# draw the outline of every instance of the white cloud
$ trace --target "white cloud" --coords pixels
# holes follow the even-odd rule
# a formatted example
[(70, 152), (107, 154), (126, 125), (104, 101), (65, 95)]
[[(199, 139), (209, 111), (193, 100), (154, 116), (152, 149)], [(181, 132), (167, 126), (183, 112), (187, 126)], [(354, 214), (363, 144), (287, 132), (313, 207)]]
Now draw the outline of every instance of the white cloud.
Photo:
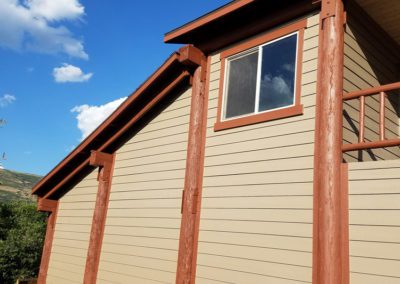
[(77, 113), (78, 127), (82, 134), (81, 141), (85, 138), (103, 122), (120, 104), (126, 100), (126, 96), (122, 98), (118, 99), (100, 106), (91, 106), (86, 104), (73, 107), (70, 112)]
[(295, 70), (295, 66), (296, 65), (292, 64), (286, 63), (288, 64), (283, 64), (281, 68), (286, 71), (290, 72), (294, 72)]
[(54, 68), (53, 70), (53, 74), (55, 81), (60, 83), (71, 82), (83, 82), (87, 81), (92, 77), (93, 73), (88, 73), (86, 74), (78, 67), (64, 63), (63, 66)]
[(11, 104), (16, 100), (16, 97), (12, 95), (8, 94), (4, 94), (1, 98), (0, 96), (0, 107), (6, 107)]
[(285, 79), (279, 76), (276, 76), (274, 77), (268, 81), (267, 79), (267, 82), (272, 85), (271, 86), (275, 93), (277, 93), (286, 96), (290, 96), (291, 94), (290, 86), (289, 86), (288, 82), (285, 81)]
[(271, 76), (271, 74), (266, 74), (261, 81), (261, 87), (264, 91), (263, 93), (267, 95), (267, 99), (269, 107), (273, 107), (273, 108), (285, 106), (289, 105), (293, 103), (294, 95), (291, 88), (292, 81), (286, 79), (281, 76)]
[(44, 18), (49, 21), (54, 21), (66, 19), (75, 19), (81, 17), (84, 13), (84, 7), (76, 0), (26, 0), (26, 6), (29, 7), (35, 17), (40, 17)]
[(4, 48), (20, 51), (26, 50), (35, 52), (52, 54), (59, 53), (64, 53), (70, 56), (84, 59), (88, 59), (88, 55), (84, 50), (82, 40), (75, 38), (71, 32), (63, 25), (57, 22), (64, 21), (68, 21), (80, 19), (84, 14), (84, 7), (80, 4), (78, 0), (0, 0), (0, 46)]

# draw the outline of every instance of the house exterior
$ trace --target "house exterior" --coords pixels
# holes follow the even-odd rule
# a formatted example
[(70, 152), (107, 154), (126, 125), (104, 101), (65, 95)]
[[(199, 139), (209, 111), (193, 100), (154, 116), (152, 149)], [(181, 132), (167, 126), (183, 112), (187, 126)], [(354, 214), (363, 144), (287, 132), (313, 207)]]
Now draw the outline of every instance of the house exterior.
[(38, 283), (319, 283), (400, 283), (400, 141), (399, 137), (400, 41), (400, 2), (395, 0), (374, 1), (364, 0), (287, 0), (279, 1), (237, 0), (166, 34), (164, 42), (186, 44), (169, 58), (98, 128), (35, 186), (32, 193), (38, 196), (38, 210), (49, 212), (46, 236)]

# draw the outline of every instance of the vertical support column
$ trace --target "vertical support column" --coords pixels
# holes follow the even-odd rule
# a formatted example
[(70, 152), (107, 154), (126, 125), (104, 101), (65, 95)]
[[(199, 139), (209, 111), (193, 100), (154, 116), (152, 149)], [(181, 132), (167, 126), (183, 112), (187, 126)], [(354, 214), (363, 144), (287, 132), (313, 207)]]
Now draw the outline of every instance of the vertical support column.
[(342, 280), (342, 284), (350, 284), (350, 278), (349, 261), (350, 263), (349, 254), (349, 181), (348, 164), (344, 162), (341, 166), (341, 197), (342, 221), (341, 223), (342, 227), (341, 231), (342, 237)]
[(343, 283), (343, 265), (345, 256), (342, 249), (343, 241), (341, 233), (343, 229), (341, 186), (342, 138), (342, 119), (343, 104), (342, 102), (343, 86), (344, 46), (344, 9), (343, 0), (322, 0), (321, 5), (319, 59), (318, 68), (316, 128), (314, 178), (314, 223), (313, 246), (313, 284), (334, 284)]
[(38, 198), (38, 211), (45, 212), (49, 212), (47, 220), (47, 225), (45, 238), (42, 255), (41, 260), (40, 268), (38, 278), (38, 284), (45, 284), (46, 282), (47, 275), (52, 245), (54, 235), (54, 231), (57, 214), (58, 204), (58, 200), (53, 200)]
[(94, 151), (90, 155), (90, 165), (99, 167), (98, 180), (98, 189), (92, 224), (89, 245), (85, 268), (84, 281), (85, 284), (95, 284), (96, 282), (101, 250), (102, 242), (104, 233), (104, 229), (107, 213), (109, 197), (110, 192), (112, 175), (114, 164), (115, 155)]
[(195, 242), (198, 231), (198, 226), (197, 217), (199, 213), (198, 203), (200, 202), (201, 191), (202, 171), (204, 156), (204, 142), (206, 122), (204, 118), (206, 115), (206, 103), (205, 78), (207, 65), (205, 57), (201, 51), (192, 46), (185, 46), (180, 51), (180, 61), (189, 67), (195, 67), (193, 78), (190, 115), (189, 134), (187, 153), (186, 168), (182, 206), (182, 214), (177, 268), (176, 283), (183, 284), (193, 283), (193, 276), (195, 272), (194, 264), (197, 253), (197, 246)]

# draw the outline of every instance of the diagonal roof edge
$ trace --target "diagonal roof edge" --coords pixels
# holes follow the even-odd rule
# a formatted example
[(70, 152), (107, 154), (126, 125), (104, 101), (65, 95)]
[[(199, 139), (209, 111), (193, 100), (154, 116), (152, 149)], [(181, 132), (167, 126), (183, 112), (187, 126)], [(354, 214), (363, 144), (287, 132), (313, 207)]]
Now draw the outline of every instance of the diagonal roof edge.
[(233, 12), (239, 9), (256, 1), (257, 0), (235, 0), (224, 5), (220, 7), (185, 24), (171, 31), (167, 32), (164, 36), (164, 42), (169, 43), (173, 43), (176, 38), (184, 34), (194, 30), (213, 21)]
[[(172, 80), (173, 81), (181, 80), (187, 76), (189, 76), (188, 67), (181, 62), (179, 52), (174, 52), (144, 83), (140, 86), (101, 124), (84, 140), (58, 164), (32, 188), (32, 194), (49, 197), (48, 195), (51, 190), (60, 186), (58, 186), (65, 177), (70, 178), (79, 173), (85, 167), (89, 165), (86, 161), (90, 154), (90, 150), (96, 150), (101, 147), (97, 146), (107, 144), (102, 134), (109, 128), (113, 128), (116, 133), (121, 134), (119, 130), (123, 130), (124, 126), (120, 121), (118, 125), (118, 120), (122, 115), (126, 115), (126, 110), (136, 104), (144, 96), (146, 96), (146, 91), (155, 86), (162, 89), (164, 85), (160, 81)], [(180, 72), (176, 72), (176, 69), (181, 70)], [(141, 108), (143, 106), (136, 106)]]

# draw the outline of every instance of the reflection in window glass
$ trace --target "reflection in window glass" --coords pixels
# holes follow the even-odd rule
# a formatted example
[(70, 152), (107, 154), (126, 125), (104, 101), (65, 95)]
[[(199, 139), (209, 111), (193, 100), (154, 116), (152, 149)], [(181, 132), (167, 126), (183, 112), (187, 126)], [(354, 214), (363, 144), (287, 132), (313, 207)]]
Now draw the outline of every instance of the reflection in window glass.
[(262, 56), (261, 79), (260, 88), (259, 111), (263, 111), (292, 105), (294, 101), (295, 70), (296, 64), (296, 57), (297, 35), (293, 35), (288, 37), (264, 46), (262, 48)]
[(257, 79), (258, 51), (238, 58), (229, 61), (228, 73), (228, 83), (226, 104), (225, 111), (225, 118), (229, 118), (246, 114), (253, 113), (255, 108), (256, 87)]

